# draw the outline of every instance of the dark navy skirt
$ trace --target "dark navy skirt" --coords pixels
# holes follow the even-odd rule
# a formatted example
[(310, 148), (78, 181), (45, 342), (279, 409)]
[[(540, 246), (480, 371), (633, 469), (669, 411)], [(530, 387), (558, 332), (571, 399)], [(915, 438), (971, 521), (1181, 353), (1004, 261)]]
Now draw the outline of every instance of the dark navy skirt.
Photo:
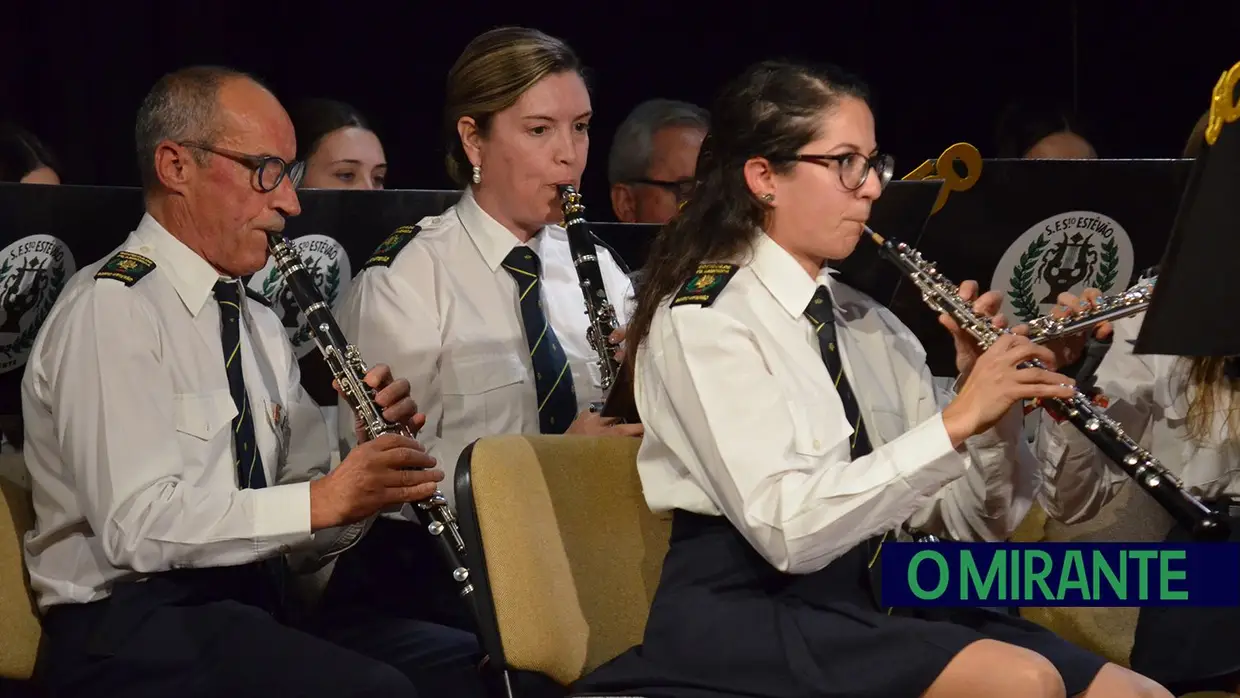
[(675, 512), (672, 538), (642, 644), (629, 650), (576, 683), (574, 695), (591, 693), (659, 698), (716, 698), (723, 695), (769, 698), (917, 698), (932, 684), (953, 657), (971, 643), (989, 638), (1030, 649), (1047, 658), (1060, 671), (1070, 696), (1086, 689), (1107, 660), (1070, 644), (1037, 624), (985, 609), (898, 609), (889, 614), (874, 602), (864, 544), (812, 575), (790, 575), (779, 572), (763, 559), (725, 518)]

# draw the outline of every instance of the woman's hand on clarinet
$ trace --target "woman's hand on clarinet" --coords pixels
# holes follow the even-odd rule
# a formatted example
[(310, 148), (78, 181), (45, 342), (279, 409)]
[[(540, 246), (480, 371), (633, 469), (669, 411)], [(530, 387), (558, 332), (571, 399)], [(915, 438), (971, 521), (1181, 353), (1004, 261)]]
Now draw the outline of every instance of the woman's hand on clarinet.
[[(968, 377), (982, 351), (975, 338), (966, 331), (950, 316), (944, 313), (939, 315), (939, 322), (952, 334), (956, 352), (956, 367), (961, 380)], [(1002, 303), (1002, 294), (997, 291), (990, 291), (978, 297), (978, 283), (969, 279), (959, 286), (959, 295), (962, 300), (972, 303), (972, 311), (982, 317), (989, 318), (995, 327), (1002, 328), (1006, 326), (1006, 320), (999, 310)]]
[(608, 338), (610, 344), (617, 347), (614, 356), (617, 363), (623, 363), (625, 358), (625, 352), (624, 339), (626, 335), (627, 327), (620, 327), (611, 333)]
[(596, 413), (588, 410), (578, 415), (565, 432), (569, 434), (589, 436), (642, 436), (644, 432), (643, 424), (617, 424), (615, 418), (609, 417), (603, 417)]
[[(1062, 337), (1044, 344), (1055, 356), (1057, 367), (1070, 366), (1080, 359), (1090, 333), (1080, 332), (1075, 334)], [(1058, 320), (1062, 320), (1076, 313), (1087, 312), (1093, 309), (1095, 301), (1103, 294), (1097, 288), (1086, 288), (1079, 297), (1069, 293), (1061, 293), (1057, 298), (1057, 304), (1050, 315)], [(1113, 333), (1111, 322), (1103, 322), (1093, 328), (1093, 335), (1096, 339), (1105, 340)], [(1013, 332), (1023, 334), (1027, 332), (1027, 326), (1022, 324), (1013, 328)]]
[(1006, 333), (976, 359), (968, 376), (956, 397), (942, 412), (943, 422), (954, 447), (958, 447), (970, 436), (983, 432), (995, 425), (1017, 401), (1035, 398), (1069, 398), (1075, 393), (1072, 379), (1049, 370), (1038, 368), (1017, 368), (1018, 364), (1034, 358), (1044, 362), (1054, 361), (1050, 349), (1033, 344), (1028, 338)]
[[(410, 395), (411, 387), (407, 379), (394, 379), (389, 367), (384, 364), (377, 364), (368, 371), (363, 381), (375, 391), (374, 401), (382, 410), (382, 416), (391, 423), (405, 425), (415, 437), (425, 423), (425, 415), (418, 412), (416, 403)], [(359, 445), (369, 440), (363, 420), (355, 413), (355, 435)], [(338, 382), (334, 380), (333, 385), (337, 392), (341, 392)]]

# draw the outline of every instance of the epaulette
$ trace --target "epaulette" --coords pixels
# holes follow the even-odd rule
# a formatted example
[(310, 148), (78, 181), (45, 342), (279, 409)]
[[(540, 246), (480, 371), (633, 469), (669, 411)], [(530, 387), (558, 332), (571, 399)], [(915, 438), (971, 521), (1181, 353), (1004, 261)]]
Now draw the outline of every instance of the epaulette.
[(689, 304), (695, 304), (707, 307), (713, 303), (739, 268), (737, 264), (717, 263), (700, 263), (694, 276), (686, 283), (671, 301), (671, 307)]
[(414, 225), (412, 226), (402, 226), (398, 228), (381, 243), (363, 265), (362, 269), (380, 266), (389, 267), (399, 253), (420, 231), (420, 226)]
[(127, 287), (131, 287), (156, 268), (156, 263), (147, 257), (128, 251), (119, 251), (104, 264), (94, 275), (94, 279), (108, 279), (120, 281)]
[(265, 306), (272, 307), (272, 301), (259, 292), (254, 290), (246, 285), (245, 290), (248, 297)]
[(614, 248), (604, 241), (596, 234), (591, 231), (590, 236), (595, 245), (607, 250), (610, 254), (613, 260), (620, 269), (626, 276), (632, 273), (632, 270)]

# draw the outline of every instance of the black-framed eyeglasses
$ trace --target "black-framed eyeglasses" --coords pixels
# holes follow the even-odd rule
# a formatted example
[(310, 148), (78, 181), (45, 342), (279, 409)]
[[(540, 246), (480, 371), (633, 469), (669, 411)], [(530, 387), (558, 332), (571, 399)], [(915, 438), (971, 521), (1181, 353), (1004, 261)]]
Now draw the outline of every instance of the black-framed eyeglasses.
[(800, 154), (791, 159), (795, 161), (814, 163), (826, 167), (835, 162), (838, 166), (838, 174), (842, 185), (849, 191), (855, 191), (861, 188), (867, 180), (871, 169), (879, 175), (880, 190), (884, 189), (892, 178), (894, 171), (894, 157), (887, 154), (878, 154), (868, 157), (856, 152), (837, 155)]
[(692, 178), (673, 181), (661, 180), (647, 178), (631, 179), (626, 182), (628, 184), (641, 184), (658, 187), (671, 192), (676, 198), (679, 203), (687, 200), (692, 191), (695, 182)]
[(248, 154), (210, 146), (196, 142), (180, 142), (179, 145), (205, 151), (234, 161), (250, 169), (255, 175), (255, 185), (261, 192), (268, 193), (275, 190), (287, 174), (294, 188), (299, 187), (305, 171), (305, 163), (300, 161), (288, 162), (276, 156)]

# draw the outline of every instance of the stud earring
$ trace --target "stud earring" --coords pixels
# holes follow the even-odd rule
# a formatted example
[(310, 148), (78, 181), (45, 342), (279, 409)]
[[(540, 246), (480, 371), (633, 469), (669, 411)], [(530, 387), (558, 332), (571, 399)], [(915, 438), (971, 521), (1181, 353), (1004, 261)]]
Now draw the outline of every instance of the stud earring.
[(472, 180), (474, 184), (479, 184), (481, 181), (481, 167), (476, 165), (472, 169)]
[(769, 204), (773, 202), (775, 198), (774, 194), (770, 193), (766, 193), (760, 196), (762, 201)]

